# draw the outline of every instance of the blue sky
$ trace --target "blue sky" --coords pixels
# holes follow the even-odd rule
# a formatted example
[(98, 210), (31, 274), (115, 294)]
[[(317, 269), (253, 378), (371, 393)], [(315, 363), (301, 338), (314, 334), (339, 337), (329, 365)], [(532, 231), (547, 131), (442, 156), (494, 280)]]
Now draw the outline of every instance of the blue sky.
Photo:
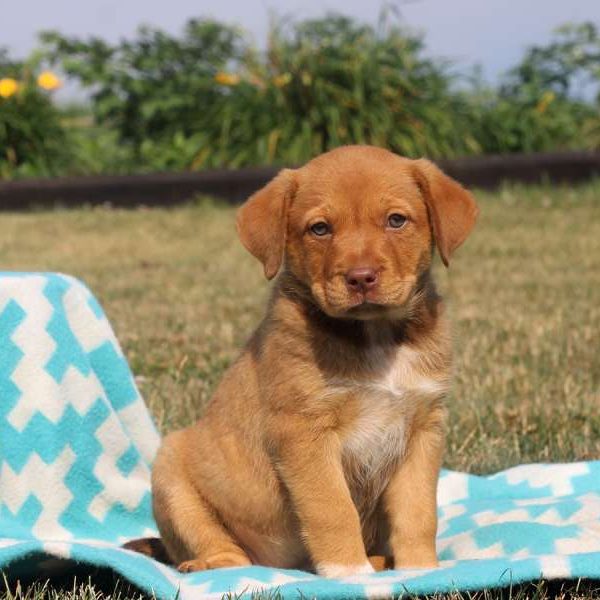
[[(0, 0), (1, 27), (0, 46), (7, 46), (15, 56), (22, 56), (35, 46), (36, 34), (40, 29), (58, 29), (66, 34), (84, 36), (94, 34), (112, 40), (131, 35), (140, 24), (151, 24), (175, 33), (189, 17), (204, 15), (243, 25), (253, 33), (258, 44), (265, 39), (270, 10), (302, 18), (320, 15), (327, 10), (342, 12), (373, 23), (376, 19), (382, 2), (363, 0), (221, 0), (215, 2), (191, 0)], [(528, 45), (547, 40), (553, 28), (567, 21), (592, 20), (600, 24), (600, 0), (402, 0), (397, 3), (405, 23), (424, 32), (430, 54), (452, 58), (464, 69), (479, 63), (486, 78), (493, 81), (499, 74), (514, 64)]]

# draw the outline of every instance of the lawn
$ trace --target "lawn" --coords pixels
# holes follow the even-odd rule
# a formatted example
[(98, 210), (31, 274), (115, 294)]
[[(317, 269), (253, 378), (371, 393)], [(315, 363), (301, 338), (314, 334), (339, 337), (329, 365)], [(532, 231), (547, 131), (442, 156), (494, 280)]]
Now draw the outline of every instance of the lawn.
[[(448, 301), (455, 328), (456, 368), (455, 386), (449, 399), (450, 425), (445, 466), (477, 473), (489, 473), (521, 462), (586, 460), (600, 457), (600, 355), (598, 349), (600, 325), (600, 181), (577, 187), (506, 187), (496, 193), (477, 193), (483, 213), (475, 231), (447, 270), (436, 268), (440, 287)], [(218, 380), (261, 317), (269, 289), (259, 264), (244, 251), (234, 234), (234, 209), (203, 201), (178, 209), (124, 211), (107, 208), (1, 215), (0, 258), (4, 270), (56, 270), (82, 277), (97, 295), (111, 319), (155, 419), (163, 432), (188, 424), (200, 416)], [(545, 598), (549, 590), (527, 588)]]

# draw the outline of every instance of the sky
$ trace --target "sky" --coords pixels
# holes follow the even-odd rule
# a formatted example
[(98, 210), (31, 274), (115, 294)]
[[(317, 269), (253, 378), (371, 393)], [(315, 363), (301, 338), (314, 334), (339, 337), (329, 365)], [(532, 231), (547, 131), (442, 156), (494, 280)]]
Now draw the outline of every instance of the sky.
[[(58, 29), (64, 34), (86, 37), (93, 34), (112, 41), (132, 35), (140, 24), (150, 24), (176, 33), (189, 17), (208, 16), (228, 22), (242, 25), (251, 32), (259, 45), (263, 44), (268, 26), (270, 11), (299, 18), (316, 17), (328, 11), (341, 12), (372, 23), (376, 21), (382, 2), (365, 0), (222, 0), (215, 2), (192, 0), (0, 0), (0, 46), (8, 47), (12, 56), (23, 57), (36, 45), (36, 33), (44, 29)], [(399, 0), (393, 4), (399, 8), (404, 23), (424, 33), (428, 50), (431, 55), (454, 59), (459, 69), (466, 70), (476, 64), (481, 65), (484, 77), (491, 82), (518, 61), (527, 45), (548, 41), (552, 29), (565, 22), (594, 21), (600, 25), (600, 0)]]

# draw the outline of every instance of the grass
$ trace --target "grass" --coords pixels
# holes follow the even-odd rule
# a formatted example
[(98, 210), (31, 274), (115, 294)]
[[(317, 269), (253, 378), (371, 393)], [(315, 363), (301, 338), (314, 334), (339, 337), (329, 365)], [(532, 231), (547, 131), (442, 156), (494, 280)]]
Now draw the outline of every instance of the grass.
[[(428, 600), (548, 600), (591, 600), (600, 597), (600, 585), (596, 582), (550, 582), (541, 581), (537, 583), (522, 587), (462, 594), (458, 593), (428, 596)], [(51, 585), (47, 583), (37, 583), (24, 587), (19, 584), (8, 587), (4, 593), (0, 592), (0, 599), (5, 600), (144, 600), (144, 596), (117, 582), (110, 591), (87, 578), (82, 581), (74, 580), (61, 586)], [(278, 590), (263, 593), (253, 592), (245, 596), (243, 600), (280, 600), (284, 598)], [(222, 600), (242, 600), (241, 596), (227, 593)], [(309, 600), (304, 598), (299, 595), (300, 600)]]
[[(483, 215), (473, 235), (456, 256), (448, 272), (438, 267), (439, 286), (448, 298), (456, 336), (456, 379), (449, 401), (450, 423), (446, 467), (478, 473), (489, 473), (521, 462), (586, 460), (600, 457), (600, 356), (597, 349), (600, 318), (600, 180), (580, 187), (507, 187), (496, 193), (478, 193)], [(262, 278), (262, 269), (234, 238), (233, 209), (205, 202), (172, 210), (119, 211), (106, 208), (1, 215), (0, 259), (3, 269), (64, 271), (79, 276), (91, 286), (108, 313), (158, 425), (163, 432), (185, 425), (200, 416), (215, 386), (262, 315), (269, 286)], [(549, 598), (549, 588), (528, 586), (525, 598)]]

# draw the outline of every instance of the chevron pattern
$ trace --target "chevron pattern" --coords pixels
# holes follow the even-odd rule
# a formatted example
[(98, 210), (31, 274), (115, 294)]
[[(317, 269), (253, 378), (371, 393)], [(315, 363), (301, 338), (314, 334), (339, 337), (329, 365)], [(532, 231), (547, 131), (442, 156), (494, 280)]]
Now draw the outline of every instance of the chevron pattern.
[(91, 534), (106, 540), (119, 541), (151, 529), (149, 485), (149, 461), (158, 444), (158, 436), (148, 416), (113, 332), (93, 297), (84, 285), (72, 278), (56, 274), (1, 274), (0, 279), (0, 438), (1, 445), (0, 496), (2, 532), (6, 534), (65, 541)]
[(0, 568), (14, 575), (36, 569), (42, 577), (56, 566), (51, 556), (110, 568), (158, 598), (221, 598), (228, 593), (250, 595), (253, 590), (278, 590), (284, 598), (312, 597), (325, 598), (385, 598), (405, 593), (422, 594), (488, 588), (544, 578), (600, 578), (600, 462), (553, 465), (523, 465), (486, 478), (446, 471), (440, 480), (438, 548), (441, 563), (438, 569), (392, 571), (331, 581), (305, 572), (258, 567), (219, 570), (183, 575), (166, 566), (119, 547), (127, 539), (157, 534), (150, 507), (150, 467), (159, 439), (116, 338), (99, 304), (81, 282), (60, 274), (0, 273)]

